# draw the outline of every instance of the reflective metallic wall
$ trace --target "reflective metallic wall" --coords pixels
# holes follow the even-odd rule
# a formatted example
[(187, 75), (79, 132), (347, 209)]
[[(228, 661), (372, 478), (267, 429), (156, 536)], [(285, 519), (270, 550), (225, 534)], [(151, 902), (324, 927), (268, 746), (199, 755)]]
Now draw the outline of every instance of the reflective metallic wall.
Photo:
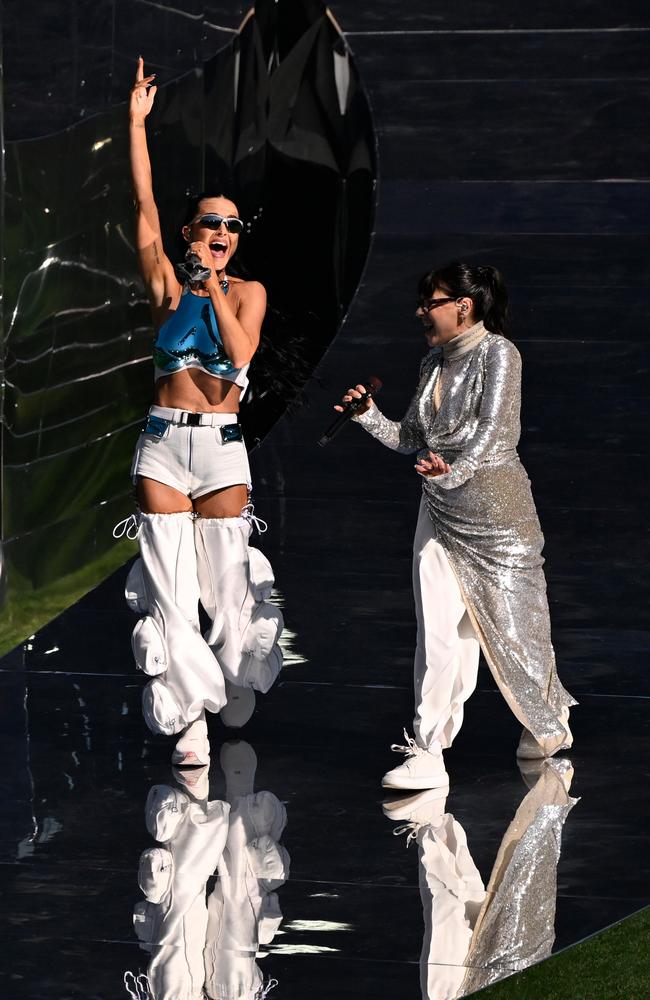
[(132, 509), (128, 473), (131, 454), (152, 390), (150, 314), (134, 256), (125, 103), (140, 52), (148, 72), (157, 72), (158, 94), (148, 130), (156, 191), (168, 254), (173, 258), (187, 195), (218, 184), (234, 195), (250, 227), (238, 260), (239, 273), (263, 280), (269, 292), (269, 312), (243, 418), (249, 446), (255, 445), (298, 394), (337, 330), (359, 280), (368, 248), (374, 201), (374, 142), (367, 102), (336, 25), (320, 2), (264, 2), (245, 19), (242, 7), (184, 0), (178, 9), (156, 3), (79, 2), (39, 4), (38, 17), (27, 19), (16, 1), (4, 7), (2, 56), (5, 86), (2, 113), (5, 137), (2, 206), (4, 290), (2, 453), (2, 519), (4, 603), (0, 647), (2, 653), (97, 582), (132, 553), (132, 545), (113, 541), (111, 528)]

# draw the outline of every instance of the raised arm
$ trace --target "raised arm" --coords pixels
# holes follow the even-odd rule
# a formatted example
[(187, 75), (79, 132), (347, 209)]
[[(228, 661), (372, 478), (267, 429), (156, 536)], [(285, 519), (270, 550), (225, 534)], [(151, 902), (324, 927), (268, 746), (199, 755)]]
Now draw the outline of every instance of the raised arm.
[(151, 167), (147, 144), (146, 119), (152, 108), (157, 88), (152, 83), (154, 75), (145, 77), (142, 56), (138, 60), (135, 82), (130, 95), (129, 118), (130, 160), (136, 216), (136, 244), (140, 268), (154, 311), (161, 308), (178, 285), (171, 263), (163, 251), (158, 211), (154, 200)]

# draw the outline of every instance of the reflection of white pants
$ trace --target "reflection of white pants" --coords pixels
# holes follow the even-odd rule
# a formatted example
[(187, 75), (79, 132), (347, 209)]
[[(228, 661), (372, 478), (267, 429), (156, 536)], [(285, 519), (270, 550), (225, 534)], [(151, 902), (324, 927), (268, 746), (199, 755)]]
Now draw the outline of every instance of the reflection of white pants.
[(462, 988), (473, 931), (486, 894), (482, 879), (469, 851), (465, 831), (449, 812), (436, 827), (426, 825), (420, 838), (420, 863), (419, 878), (425, 929), (420, 965), (421, 986), (423, 1000), (453, 1000), (464, 995)]
[(480, 646), (467, 612), (460, 588), (443, 547), (436, 539), (434, 526), (422, 499), (414, 542), (413, 567), (413, 583), (417, 623), (417, 642), (414, 667), (415, 711), (414, 727), (416, 743), (423, 747), (430, 747), (437, 741), (443, 749), (449, 747), (461, 726), (463, 718), (463, 705), (476, 687)]

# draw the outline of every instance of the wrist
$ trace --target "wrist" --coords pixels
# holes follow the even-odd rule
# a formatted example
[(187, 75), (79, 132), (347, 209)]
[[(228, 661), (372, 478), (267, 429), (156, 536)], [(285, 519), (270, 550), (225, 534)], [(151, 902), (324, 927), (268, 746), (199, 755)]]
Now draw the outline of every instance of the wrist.
[(129, 118), (129, 123), (131, 127), (145, 128), (145, 116), (138, 115), (130, 113)]
[(209, 286), (215, 289), (219, 288), (219, 289), (223, 291), (223, 277), (219, 276), (218, 272), (213, 270), (209, 279), (206, 280), (205, 285), (207, 287)]
[(368, 408), (362, 411), (358, 411), (353, 415), (352, 419), (360, 422), (364, 424), (364, 418), (369, 417), (372, 411), (374, 403), (367, 407)]

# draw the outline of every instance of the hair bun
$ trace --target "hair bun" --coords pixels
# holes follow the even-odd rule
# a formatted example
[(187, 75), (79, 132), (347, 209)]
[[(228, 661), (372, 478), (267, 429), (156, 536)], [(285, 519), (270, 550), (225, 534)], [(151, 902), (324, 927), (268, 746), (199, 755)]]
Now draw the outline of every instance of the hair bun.
[(472, 298), (474, 303), (473, 312), (476, 320), (482, 319), (489, 332), (507, 336), (508, 318), (508, 295), (499, 270), (491, 265), (477, 265), (459, 261), (455, 261), (440, 267), (436, 267), (422, 276), (418, 286), (418, 293), (421, 300), (430, 298), (436, 288), (443, 290), (445, 294), (456, 298), (466, 296)]

